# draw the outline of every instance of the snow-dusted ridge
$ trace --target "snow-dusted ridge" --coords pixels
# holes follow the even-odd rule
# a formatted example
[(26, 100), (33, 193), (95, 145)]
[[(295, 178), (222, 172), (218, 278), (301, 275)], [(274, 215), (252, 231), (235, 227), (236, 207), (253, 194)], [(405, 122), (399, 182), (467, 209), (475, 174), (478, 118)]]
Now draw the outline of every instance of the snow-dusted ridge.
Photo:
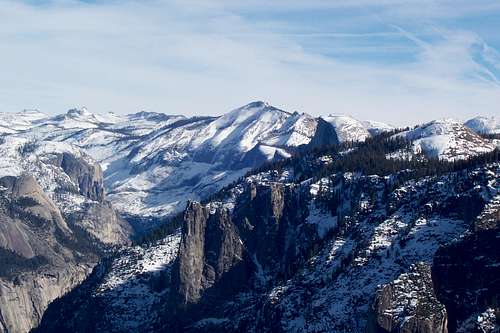
[[(0, 114), (0, 118), (6, 119), (0, 133), (14, 137), (57, 142), (65, 142), (81, 148), (100, 163), (104, 172), (106, 189), (115, 207), (124, 213), (132, 215), (164, 216), (180, 210), (188, 199), (200, 199), (230, 183), (252, 168), (268, 161), (290, 157), (296, 148), (311, 143), (317, 133), (319, 119), (304, 113), (292, 113), (276, 108), (265, 102), (256, 101), (217, 117), (191, 117), (143, 111), (128, 115), (109, 113), (101, 115), (92, 113), (86, 108), (73, 109), (62, 115), (48, 116), (36, 111), (27, 111), (17, 114)], [(436, 121), (422, 125), (401, 135), (415, 142), (412, 154), (451, 159), (461, 159), (491, 150), (497, 145), (492, 141), (481, 137), (468, 129), (467, 124), (479, 132), (493, 121), (477, 118), (463, 125), (450, 120)], [(333, 130), (322, 133), (337, 138), (326, 138), (326, 142), (362, 141), (373, 135), (394, 129), (389, 125), (375, 121), (361, 121), (346, 115), (330, 115), (321, 118)], [(406, 152), (399, 156), (408, 156)]]
[(423, 154), (428, 157), (452, 160), (464, 159), (483, 153), (489, 152), (495, 149), (496, 145), (490, 140), (483, 138), (462, 124), (452, 119), (444, 119), (440, 120), (436, 120), (420, 125), (413, 129), (400, 133), (395, 136), (403, 137), (413, 142), (413, 149), (415, 154)]
[(337, 115), (331, 114), (331, 115), (323, 117), (322, 118), (332, 125), (335, 129), (337, 134), (338, 139), (340, 142), (353, 141), (363, 141), (371, 135), (368, 130), (362, 122), (350, 116), (344, 115)]

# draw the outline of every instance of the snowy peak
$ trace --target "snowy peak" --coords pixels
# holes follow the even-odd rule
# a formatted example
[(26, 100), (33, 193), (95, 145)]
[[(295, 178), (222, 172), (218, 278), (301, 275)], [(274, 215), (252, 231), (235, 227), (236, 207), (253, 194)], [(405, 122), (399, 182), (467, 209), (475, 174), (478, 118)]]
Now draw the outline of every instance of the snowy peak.
[(300, 114), (295, 112), (289, 116), (280, 128), (267, 139), (265, 141), (266, 144), (282, 147), (296, 147), (308, 144), (315, 134), (318, 123), (317, 119), (305, 113)]
[(426, 137), (438, 135), (444, 135), (456, 133), (467, 130), (460, 124), (452, 119), (442, 119), (438, 120), (434, 120), (430, 122), (417, 126), (414, 130), (408, 131), (407, 138), (411, 140), (414, 140)]
[(64, 114), (55, 116), (47, 119), (39, 125), (44, 126), (50, 125), (65, 129), (78, 128), (82, 129), (87, 128), (96, 128), (101, 122), (96, 115), (90, 112), (84, 107), (82, 108), (74, 108), (69, 110)]
[(55, 118), (59, 119), (79, 122), (94, 124), (99, 125), (120, 123), (127, 119), (114, 113), (110, 112), (103, 114), (91, 113), (86, 107), (82, 107), (81, 109), (75, 108), (68, 110), (66, 114), (61, 118)]
[(464, 125), (473, 131), (479, 134), (500, 134), (500, 121), (494, 117), (489, 117), (479, 116), (469, 120), (464, 123)]
[(496, 146), (494, 143), (481, 137), (460, 123), (450, 119), (443, 119), (441, 120), (435, 120), (417, 127), (411, 130), (400, 133), (398, 136), (402, 136), (413, 142), (414, 149), (415, 153), (423, 153), (426, 157), (445, 159), (451, 160), (464, 159), (494, 150)]
[(370, 133), (366, 127), (364, 126), (362, 122), (350, 116), (344, 115), (329, 115), (322, 118), (333, 126), (340, 142), (357, 141), (363, 141), (370, 137)]
[[(251, 109), (255, 109), (253, 108), (262, 109), (272, 109), (279, 110), (270, 104), (270, 103), (262, 101), (253, 101), (239, 108), (238, 108), (234, 110)], [(280, 110), (281, 111), (285, 112), (286, 111)]]
[(270, 133), (280, 128), (289, 116), (289, 113), (273, 107), (266, 103), (259, 101), (250, 103), (240, 108), (235, 109), (211, 122), (207, 127), (200, 132), (200, 136), (194, 140), (195, 146), (202, 144), (208, 145), (212, 148), (230, 146), (239, 151), (244, 152), (248, 151), (254, 147)]
[(110, 198), (115, 202), (117, 208), (138, 214), (162, 215), (171, 213), (184, 207), (186, 200), (204, 197), (208, 193), (224, 186), (241, 176), (252, 167), (260, 166), (264, 162), (289, 157), (295, 148), (309, 143), (316, 132), (317, 119), (307, 114), (289, 113), (262, 102), (253, 102), (229, 112), (219, 117), (197, 117), (181, 119), (161, 128), (142, 138), (134, 145), (130, 147), (130, 154), (122, 158), (119, 163), (126, 165), (127, 170), (107, 169), (105, 174), (110, 185)]
[(265, 122), (277, 117), (283, 117), (289, 115), (289, 113), (274, 107), (269, 104), (265, 102), (259, 101), (255, 101), (257, 102), (252, 102), (242, 107), (235, 109), (224, 115), (219, 118), (216, 122), (218, 126), (222, 127), (226, 125), (234, 125), (258, 121), (263, 121)]
[(23, 111), (16, 113), (15, 114), (16, 117), (20, 117), (24, 120), (33, 122), (48, 117), (47, 114), (46, 114), (42, 112), (37, 109), (24, 109)]
[(66, 115), (69, 117), (77, 118), (82, 117), (88, 117), (92, 116), (92, 112), (91, 114), (86, 107), (83, 107), (79, 109), (78, 108), (74, 108), (67, 111)]

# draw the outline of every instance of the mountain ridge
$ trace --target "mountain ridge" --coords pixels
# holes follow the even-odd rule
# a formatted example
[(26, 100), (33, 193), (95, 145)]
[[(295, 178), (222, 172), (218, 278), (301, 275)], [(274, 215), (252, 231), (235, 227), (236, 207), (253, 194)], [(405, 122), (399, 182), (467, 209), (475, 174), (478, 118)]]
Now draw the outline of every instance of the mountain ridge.
[[(189, 202), (181, 216), (181, 228), (142, 245), (144, 253), (165, 245), (166, 238), (178, 251), (165, 267), (165, 276), (150, 274), (142, 283), (136, 280), (139, 263), (107, 271), (93, 282), (96, 286), (81, 289), (56, 304), (48, 312), (38, 332), (57, 330), (78, 331), (79, 318), (97, 318), (98, 314), (86, 306), (77, 305), (98, 303), (107, 320), (96, 319), (87, 330), (119, 332), (131, 329), (130, 322), (148, 331), (162, 330), (172, 332), (345, 332), (418, 332), (435, 333), (444, 331), (448, 318), (453, 318), (462, 328), (477, 325), (468, 316), (478, 311), (486, 316), (495, 308), (494, 299), (484, 307), (478, 303), (470, 307), (466, 315), (456, 316), (448, 300), (439, 293), (446, 285), (433, 285), (433, 257), (441, 249), (475, 232), (475, 225), (488, 226), (493, 234), (497, 233), (495, 222), (486, 222), (498, 213), (497, 198), (500, 189), (498, 150), (469, 160), (391, 160), (384, 156), (410, 143), (393, 139), (394, 132), (358, 144), (324, 147), (254, 171), (205, 202)], [(110, 300), (95, 292), (116, 278), (129, 276), (134, 287), (144, 291), (152, 303), (130, 304), (125, 313), (119, 307), (130, 295), (118, 290)], [(370, 152), (375, 153), (388, 163), (378, 171), (370, 165)], [(132, 258), (127, 255), (118, 259), (113, 268)], [(442, 255), (441, 266), (455, 259)], [(167, 283), (158, 292), (149, 286)], [(485, 264), (497, 264), (494, 258)], [(493, 289), (487, 296), (496, 297)], [(408, 168), (423, 171), (413, 173)], [(143, 262), (146, 254), (136, 262)], [(430, 306), (437, 311), (429, 313)]]
[[(5, 193), (3, 220), (10, 222), (0, 257), (24, 274), (17, 295), (28, 294), (33, 303), (23, 315), (22, 328), (33, 327), (42, 319), (41, 331), (77, 330), (120, 331), (140, 328), (200, 331), (221, 330), (313, 331), (318, 328), (387, 330), (401, 324), (403, 316), (412, 316), (411, 326), (425, 327), (421, 307), (447, 308), (432, 318), (432, 324), (440, 328), (447, 317), (461, 327), (477, 325), (472, 316), (478, 311), (490, 321), (493, 302), (486, 309), (477, 304), (463, 310), (442, 292), (442, 285), (433, 286), (427, 282), (433, 273), (432, 258), (437, 250), (471, 231), (470, 220), (495, 208), (494, 199), (498, 189), (498, 141), (494, 134), (450, 120), (437, 120), (404, 129), (342, 115), (314, 117), (306, 113), (289, 112), (256, 101), (216, 117), (189, 117), (143, 112), (125, 116), (113, 114), (97, 115), (85, 109), (71, 109), (65, 114), (47, 117), (37, 112), (25, 112), (23, 117), (4, 117), (6, 128), (0, 138), (0, 175)], [(61, 255), (43, 248), (36, 232), (39, 223), (50, 226), (43, 235), (56, 248), (66, 249), (68, 270), (63, 270)], [(401, 307), (406, 298), (397, 291), (405, 287), (423, 291), (425, 298), (414, 298), (418, 307)], [(4, 330), (16, 331), (12, 320), (17, 302), (1, 309)], [(39, 288), (27, 287), (42, 274), (51, 274), (59, 269), (63, 276)], [(126, 246), (136, 231), (151, 242), (132, 247)], [(19, 197), (12, 190), (20, 183), (32, 189)], [(71, 293), (52, 303), (43, 319), (40, 315), (51, 301), (77, 286)], [(474, 251), (490, 253), (471, 239)], [(304, 304), (312, 300), (321, 306), (313, 311)], [(445, 251), (443, 264), (457, 260)], [(323, 292), (338, 304), (331, 310)], [(376, 270), (378, 257), (386, 264), (381, 272)], [(77, 259), (88, 255), (82, 270)], [(298, 316), (292, 308), (304, 309), (305, 316)], [(12, 289), (11, 282), (0, 279), (0, 284)], [(426, 279), (423, 284), (411, 278), (417, 275)], [(23, 244), (17, 230), (29, 238)], [(380, 290), (369, 276), (385, 286)], [(141, 302), (129, 303), (141, 294)], [(456, 308), (468, 315), (456, 316)]]
[[(83, 148), (101, 164), (104, 170), (105, 184), (110, 199), (121, 212), (128, 215), (144, 215), (161, 218), (179, 212), (188, 198), (200, 199), (230, 183), (252, 168), (266, 162), (291, 156), (301, 146), (312, 145), (319, 142), (328, 143), (363, 140), (376, 134), (392, 130), (392, 126), (375, 122), (361, 121), (345, 115), (313, 117), (305, 113), (291, 113), (274, 107), (262, 101), (255, 101), (217, 117), (191, 117), (168, 115), (161, 113), (143, 112), (127, 115), (115, 115), (111, 118), (93, 114), (86, 110), (73, 109), (68, 112), (76, 117), (68, 122), (64, 118), (50, 117), (45, 120), (37, 119), (33, 126), (10, 134), (54, 141), (66, 141)], [(491, 150), (494, 146), (476, 138), (462, 158), (475, 154), (475, 149)], [(426, 153), (435, 148), (437, 138), (427, 139), (412, 154)], [(324, 120), (320, 127), (321, 133), (329, 133), (320, 140), (316, 132), (319, 120)], [(168, 191), (172, 195), (167, 198), (157, 194)]]

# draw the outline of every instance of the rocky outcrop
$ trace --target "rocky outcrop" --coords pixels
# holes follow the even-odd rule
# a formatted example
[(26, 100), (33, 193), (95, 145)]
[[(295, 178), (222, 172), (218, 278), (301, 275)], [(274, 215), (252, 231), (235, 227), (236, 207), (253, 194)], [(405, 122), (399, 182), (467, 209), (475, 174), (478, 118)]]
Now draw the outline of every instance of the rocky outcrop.
[(370, 318), (367, 330), (368, 333), (447, 333), (447, 314), (444, 305), (439, 302), (435, 296), (432, 282), (430, 266), (423, 263), (418, 263), (411, 267), (410, 272), (400, 275), (398, 279), (382, 287), (377, 294), (369, 316)]
[(307, 215), (305, 200), (291, 188), (286, 187), (278, 183), (272, 183), (264, 186), (251, 184), (247, 190), (248, 200), (245, 196), (235, 210), (235, 223), (240, 231), (245, 245), (249, 252), (255, 265), (264, 273), (269, 274), (278, 279), (285, 279), (301, 262), (305, 257), (311, 242), (304, 240), (313, 238), (313, 233), (308, 231), (307, 227), (296, 229), (302, 223)]
[(28, 332), (39, 323), (45, 310), (52, 301), (71, 290), (75, 286), (82, 282), (89, 273), (91, 268), (90, 265), (76, 264), (60, 265), (49, 267), (40, 270), (29, 272), (25, 272), (17, 276), (13, 281), (0, 278), (0, 332), (4, 333)]
[(129, 224), (121, 218), (106, 199), (104, 190), (102, 169), (98, 163), (92, 163), (84, 158), (67, 153), (56, 154), (56, 158), (52, 162), (62, 169), (78, 187), (79, 194), (89, 199), (79, 210), (68, 214), (67, 219), (82, 228), (92, 236), (105, 244), (128, 244), (133, 231)]
[(9, 176), (0, 178), (0, 332), (27, 332), (38, 324), (50, 302), (66, 293), (84, 280), (98, 260), (105, 244), (127, 244), (130, 230), (127, 224), (118, 217), (110, 205), (104, 201), (100, 169), (75, 158), (65, 157), (61, 165), (78, 183), (82, 195), (90, 199), (80, 207), (71, 208), (72, 213), (64, 212), (44, 191), (33, 175), (25, 174), (17, 177)]
[[(182, 231), (182, 237), (175, 273), (175, 282), (174, 287), (176, 291), (175, 297), (177, 305), (182, 308), (187, 308), (191, 305), (206, 302), (211, 298), (218, 297), (229, 294), (242, 286), (248, 277), (246, 264), (244, 260), (244, 251), (243, 244), (227, 210), (223, 208), (219, 208), (211, 212), (209, 207), (205, 207), (195, 202), (189, 202), (184, 217), (185, 222)], [(227, 282), (220, 285), (223, 278)]]
[(74, 183), (78, 185), (79, 193), (93, 200), (101, 202), (104, 200), (104, 196), (103, 177), (101, 168), (99, 164), (91, 164), (81, 158), (78, 158), (71, 154), (67, 153), (61, 153), (54, 162), (63, 169), (65, 173), (69, 176)]
[(0, 332), (27, 332), (38, 323), (45, 309), (53, 299), (62, 295), (84, 279), (88, 273), (92, 264), (96, 262), (97, 257), (88, 253), (86, 260), (81, 260), (80, 253), (76, 253), (68, 245), (78, 243), (73, 232), (52, 200), (46, 196), (37, 182), (32, 176), (26, 175), (19, 177), (6, 177), (0, 178), (1, 197), (0, 202), (0, 260), (2, 264), (0, 271)]
[(72, 221), (102, 243), (111, 245), (122, 244), (129, 244), (131, 235), (134, 233), (129, 223), (122, 218), (120, 216), (113, 208), (110, 203), (105, 201), (101, 203), (95, 202), (91, 202), (86, 204), (82, 211), (77, 212), (67, 217)]
[(317, 125), (315, 133), (308, 145), (308, 147), (313, 148), (321, 147), (327, 145), (339, 144), (339, 139), (336, 132), (334, 127), (331, 124), (320, 117), (317, 120)]
[(292, 275), (309, 255), (312, 247), (315, 233), (302, 224), (306, 214), (301, 196), (292, 189), (279, 184), (266, 185), (248, 185), (241, 199), (231, 211), (221, 206), (204, 205), (191, 201), (185, 210), (178, 258), (173, 270), (173, 291), (171, 304), (179, 310), (169, 313), (169, 327), (173, 330), (187, 329), (183, 325), (194, 320), (219, 313), (214, 304), (220, 304), (241, 291), (253, 288), (266, 288), (268, 283), (275, 283), (283, 280)]

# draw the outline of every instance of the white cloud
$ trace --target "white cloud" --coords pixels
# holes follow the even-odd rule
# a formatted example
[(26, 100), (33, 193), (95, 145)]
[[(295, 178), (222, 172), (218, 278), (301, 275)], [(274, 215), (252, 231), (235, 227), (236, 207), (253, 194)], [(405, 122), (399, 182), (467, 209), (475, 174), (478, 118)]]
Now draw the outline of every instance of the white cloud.
[[(272, 15), (262, 21), (244, 14), (249, 11), (279, 11), (283, 9), (283, 1), (230, 1), (176, 1), (118, 2), (87, 4), (74, 1), (60, 1), (35, 6), (8, 1), (0, 7), (0, 69), (0, 109), (13, 110), (36, 107), (48, 112), (61, 112), (75, 105), (85, 105), (94, 112), (112, 111), (126, 113), (146, 109), (168, 113), (203, 114), (220, 114), (255, 99), (263, 99), (291, 111), (296, 109), (314, 114), (348, 113), (361, 118), (371, 118), (399, 124), (406, 124), (438, 117), (464, 118), (477, 114), (495, 114), (500, 101), (500, 93), (494, 69), (486, 67), (475, 58), (478, 49), (484, 59), (495, 59), (496, 51), (473, 32), (439, 27), (438, 13), (446, 17), (464, 15), (459, 8), (448, 13), (433, 1), (420, 2), (414, 1), (387, 1), (372, 14), (359, 13), (350, 18), (334, 16), (321, 31), (312, 31), (307, 26), (314, 18), (299, 22)], [(336, 10), (371, 7), (372, 1), (287, 1), (287, 9), (297, 11), (322, 8)], [(396, 49), (412, 53), (413, 57), (395, 63), (371, 61), (365, 57), (349, 59), (348, 55), (378, 52), (395, 52)], [(304, 39), (318, 39), (317, 44), (345, 55), (341, 57), (329, 55), (303, 43)], [(349, 30), (350, 26), (364, 25), (369, 31)], [(470, 11), (477, 12), (486, 8), (468, 5)], [(420, 23), (415, 23), (422, 12), (429, 12)], [(437, 12), (430, 12), (422, 7), (436, 8)], [(406, 37), (411, 42), (401, 43)]]

